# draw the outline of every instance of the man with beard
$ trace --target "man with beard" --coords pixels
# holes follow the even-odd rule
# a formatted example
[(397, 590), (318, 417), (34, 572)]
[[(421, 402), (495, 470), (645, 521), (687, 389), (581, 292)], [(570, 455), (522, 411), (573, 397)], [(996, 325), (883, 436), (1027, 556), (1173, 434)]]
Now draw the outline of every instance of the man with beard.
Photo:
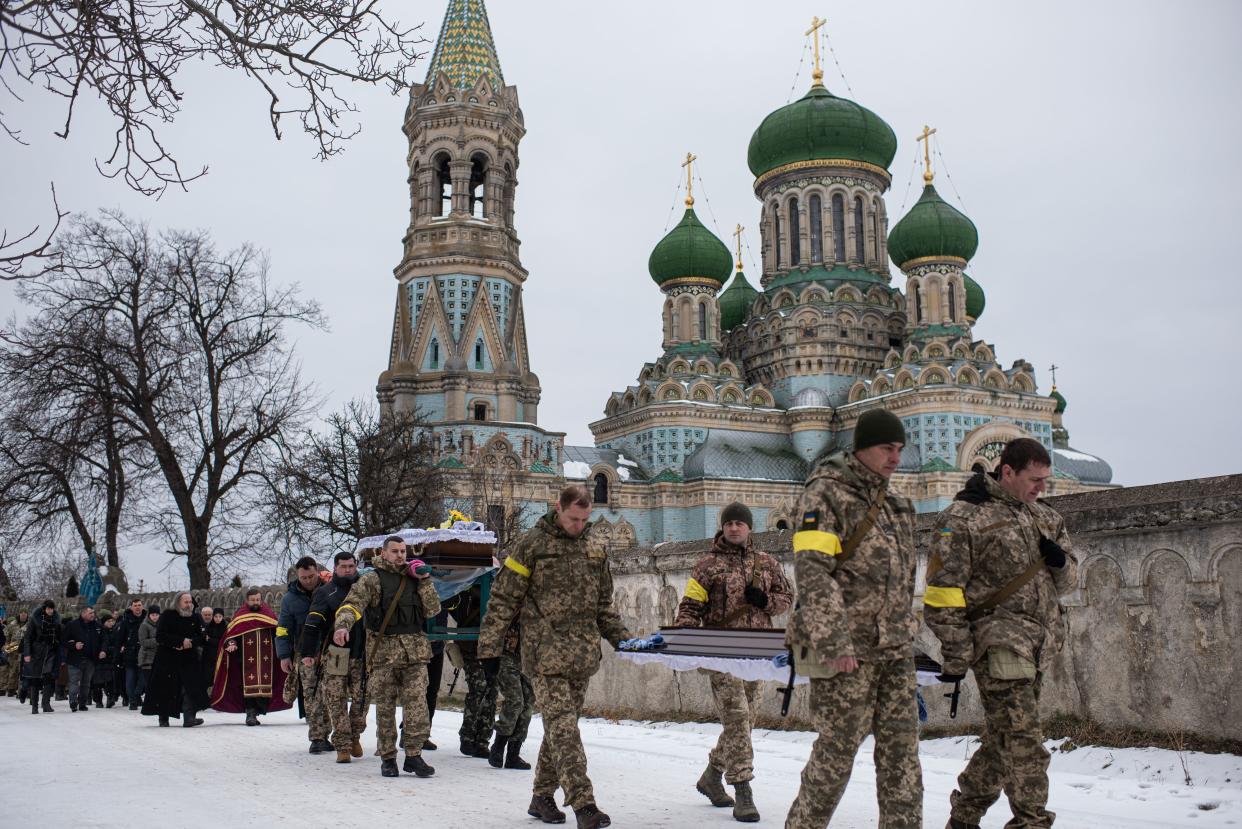
[(54, 712), (50, 703), (55, 679), (59, 669), (59, 647), (61, 639), (61, 623), (53, 600), (47, 599), (29, 621), (23, 636), (21, 648), (23, 677), (28, 683), (33, 715), (40, 712), (40, 694), (42, 694), (42, 712)]
[(397, 535), (385, 539), (379, 556), (372, 559), (375, 569), (363, 575), (355, 582), (336, 614), (333, 644), (343, 647), (355, 637), (351, 632), (360, 620), (365, 622), (367, 633), (366, 669), (368, 674), (368, 691), (376, 706), (377, 753), (382, 757), (381, 774), (386, 777), (398, 777), (395, 709), (400, 703), (404, 717), (403, 746), (405, 750), (404, 771), (422, 778), (433, 776), (435, 770), (422, 759), (421, 753), (430, 730), (426, 701), (427, 665), (432, 655), (430, 644), (423, 629), (425, 620), (440, 613), (440, 602), (426, 567), (406, 564), (406, 543)]
[(259, 726), (259, 715), (289, 708), (291, 704), (284, 701), (283, 694), (286, 673), (277, 661), (274, 645), (277, 617), (263, 601), (259, 589), (249, 589), (245, 603), (236, 613), (226, 628), (213, 679), (211, 708), (228, 713), (246, 713), (246, 726)]
[(118, 637), (120, 641), (120, 654), (121, 664), (124, 670), (124, 700), (130, 710), (137, 710), (141, 701), (142, 669), (139, 664), (140, 650), (139, 632), (146, 616), (141, 599), (135, 598), (131, 600), (129, 609), (118, 624)]
[[(786, 612), (792, 606), (793, 594), (779, 563), (770, 554), (755, 549), (751, 540), (753, 521), (751, 510), (739, 501), (727, 505), (721, 513), (721, 530), (716, 534), (713, 549), (696, 562), (675, 619), (676, 626), (715, 628), (772, 629), (772, 616)], [(712, 694), (723, 729), (708, 759), (708, 765), (695, 787), (717, 807), (733, 806), (733, 817), (740, 822), (757, 822), (760, 818), (749, 783), (754, 778), (751, 727), (758, 712), (759, 681), (744, 681), (727, 673), (709, 671)], [(736, 801), (726, 792), (721, 778), (735, 789)]]
[(201, 665), (204, 687), (207, 693), (210, 693), (220, 644), (224, 637), (224, 633), (227, 626), (222, 609), (203, 608), (202, 615), (204, 634)]
[(203, 720), (196, 716), (197, 711), (205, 707), (207, 700), (202, 688), (199, 652), (202, 642), (202, 622), (194, 608), (194, 600), (189, 592), (178, 593), (171, 609), (159, 616), (155, 636), (157, 647), (142, 708), (143, 715), (158, 716), (160, 727), (169, 727), (169, 717), (180, 717), (184, 714), (183, 727), (188, 728), (203, 724)]
[(324, 666), (318, 690), (332, 730), (330, 744), (335, 749), (337, 763), (347, 763), (364, 755), (359, 736), (365, 731), (367, 710), (364, 691), (365, 624), (359, 619), (351, 629), (348, 646), (338, 646), (331, 642), (332, 625), (337, 613), (358, 577), (356, 558), (352, 552), (340, 552), (334, 558), (333, 579), (315, 590), (301, 636), (300, 653), (324, 660)]
[(296, 694), (301, 700), (300, 713), (308, 721), (309, 753), (318, 754), (333, 750), (328, 738), (331, 726), (318, 692), (320, 669), (316, 654), (301, 650), (301, 634), (308, 615), (313, 594), (321, 584), (318, 565), (312, 556), (304, 556), (295, 563), (296, 578), (290, 581), (281, 601), (279, 619), (275, 634), (275, 648), (281, 667), (290, 678), (284, 693), (291, 698)]

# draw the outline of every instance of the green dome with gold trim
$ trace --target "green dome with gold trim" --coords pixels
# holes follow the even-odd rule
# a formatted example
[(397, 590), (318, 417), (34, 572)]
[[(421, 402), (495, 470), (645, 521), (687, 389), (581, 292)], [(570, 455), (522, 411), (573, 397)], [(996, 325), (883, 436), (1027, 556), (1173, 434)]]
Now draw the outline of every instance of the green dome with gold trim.
[(940, 197), (933, 185), (928, 183), (920, 199), (900, 221), (889, 231), (887, 243), (891, 260), (904, 270), (906, 264), (915, 260), (932, 257), (956, 258), (967, 261), (972, 258), (978, 248), (978, 235), (976, 227), (970, 219)]
[(771, 113), (763, 120), (752, 136), (748, 151), (748, 164), (752, 174), (758, 177), (778, 167), (805, 161), (839, 159), (869, 164), (888, 170), (897, 151), (897, 139), (891, 127), (874, 113), (853, 101), (835, 96), (819, 83), (802, 98)]
[(720, 319), (720, 327), (722, 331), (727, 331), (744, 321), (747, 312), (759, 293), (748, 281), (743, 272), (738, 270), (730, 284), (718, 298), (718, 303)]
[(654, 248), (649, 259), (649, 273), (657, 285), (683, 279), (707, 279), (722, 286), (733, 269), (733, 259), (725, 245), (698, 220), (693, 208), (688, 208), (679, 224), (672, 229)]
[(985, 293), (979, 283), (967, 274), (963, 273), (965, 292), (966, 313), (968, 318), (977, 321), (985, 309), (986, 303)]

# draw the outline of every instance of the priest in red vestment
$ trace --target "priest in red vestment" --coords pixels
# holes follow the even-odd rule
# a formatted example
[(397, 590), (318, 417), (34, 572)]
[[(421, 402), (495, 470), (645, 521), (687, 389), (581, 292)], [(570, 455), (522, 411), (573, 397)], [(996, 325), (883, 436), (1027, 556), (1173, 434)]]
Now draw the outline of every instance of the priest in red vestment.
[(277, 617), (262, 601), (258, 589), (247, 594), (246, 601), (229, 622), (219, 646), (213, 680), (211, 706), (216, 710), (231, 713), (246, 712), (246, 726), (260, 726), (258, 715), (289, 708), (291, 704), (284, 700), (283, 690), (286, 677), (275, 654), (274, 641)]

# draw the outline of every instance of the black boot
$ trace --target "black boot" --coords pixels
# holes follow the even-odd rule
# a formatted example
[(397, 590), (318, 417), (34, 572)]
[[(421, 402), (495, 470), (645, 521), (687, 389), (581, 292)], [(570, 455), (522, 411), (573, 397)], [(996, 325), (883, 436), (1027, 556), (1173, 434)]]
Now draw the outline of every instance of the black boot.
[(165, 716), (159, 716), (158, 721), (159, 727), (170, 727), (169, 717)]
[(508, 736), (497, 733), (488, 755), (488, 761), (491, 766), (495, 768), (502, 768), (504, 765), (504, 753), (506, 745), (508, 741)]
[(245, 726), (256, 726), (260, 725), (259, 721), (255, 712), (253, 710), (246, 712)]
[(191, 712), (190, 714), (186, 714), (183, 720), (183, 728), (192, 728), (203, 724), (204, 720), (195, 716)]
[(521, 742), (510, 742), (507, 747), (507, 753), (503, 768), (522, 770), (531, 770), (531, 765), (520, 757)]
[(395, 758), (387, 758), (382, 760), (381, 767), (381, 775), (384, 777), (398, 777), (400, 773), (397, 767)]
[(37, 695), (31, 695), (30, 699), (31, 707), (31, 714), (39, 714), (39, 703)]
[(50, 713), (55, 711), (51, 705), (52, 689), (44, 689), (42, 696), (42, 702), (41, 711)]
[(601, 812), (593, 802), (574, 810), (578, 829), (599, 829), (602, 827), (607, 827), (611, 825), (610, 817), (605, 813)]
[(528, 809), (528, 815), (539, 818), (543, 823), (554, 824), (564, 823), (566, 819), (565, 813), (557, 808), (554, 798), (546, 795), (534, 795)]
[(412, 773), (421, 778), (426, 778), (434, 775), (435, 769), (429, 765), (422, 759), (420, 755), (407, 755), (404, 761), (403, 770), (408, 773)]
[(438, 746), (434, 742), (428, 739), (423, 742), (422, 751), (433, 751), (437, 750)]

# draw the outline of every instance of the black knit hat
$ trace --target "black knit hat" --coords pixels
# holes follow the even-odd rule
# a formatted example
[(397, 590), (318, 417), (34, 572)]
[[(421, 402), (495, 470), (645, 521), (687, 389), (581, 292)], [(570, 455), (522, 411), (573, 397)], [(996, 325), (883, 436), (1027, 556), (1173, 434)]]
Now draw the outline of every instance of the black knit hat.
[(46, 599), (42, 604), (42, 608), (46, 609), (48, 608), (55, 609), (56, 607), (54, 600), (50, 599)]
[(753, 530), (753, 516), (751, 511), (745, 504), (735, 501), (726, 506), (722, 511), (720, 517), (721, 526), (731, 521), (740, 521), (744, 523)]
[(890, 443), (905, 444), (907, 439), (902, 422), (897, 416), (884, 409), (871, 409), (861, 415), (854, 430), (854, 452), (879, 445)]
[(156, 614), (157, 615), (161, 613), (161, 610), (159, 606), (154, 604), (146, 608), (146, 615)]

